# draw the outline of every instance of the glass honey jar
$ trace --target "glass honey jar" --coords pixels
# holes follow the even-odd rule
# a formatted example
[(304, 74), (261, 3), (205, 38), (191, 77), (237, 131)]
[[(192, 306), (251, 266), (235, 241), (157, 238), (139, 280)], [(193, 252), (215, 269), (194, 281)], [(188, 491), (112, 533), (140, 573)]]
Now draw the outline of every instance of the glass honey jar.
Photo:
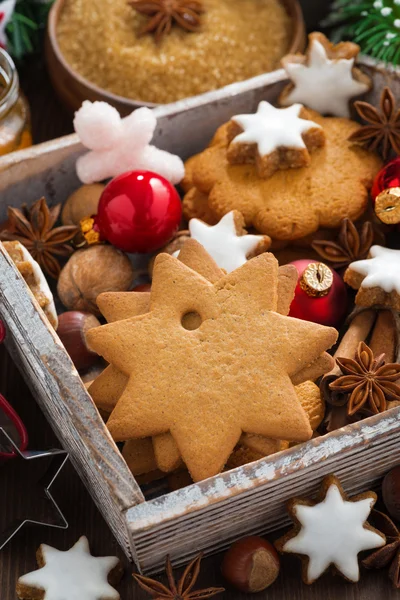
[(11, 58), (4, 50), (0, 48), (0, 156), (32, 145), (29, 107), (26, 99), (20, 90), (18, 74), (15, 65)]

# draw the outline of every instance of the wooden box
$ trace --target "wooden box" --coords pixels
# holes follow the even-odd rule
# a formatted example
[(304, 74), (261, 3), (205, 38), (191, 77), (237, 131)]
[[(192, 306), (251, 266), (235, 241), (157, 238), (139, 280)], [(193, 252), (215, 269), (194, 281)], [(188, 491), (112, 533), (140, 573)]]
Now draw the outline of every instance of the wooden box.
[[(367, 419), (277, 454), (168, 494), (147, 501), (107, 431), (68, 355), (0, 244), (0, 317), (7, 325), (7, 346), (64, 448), (69, 452), (73, 463), (120, 544), (142, 571), (157, 571), (162, 566), (166, 553), (170, 554), (175, 564), (183, 563), (200, 550), (210, 553), (226, 547), (233, 540), (246, 533), (264, 533), (277, 528), (286, 522), (285, 501), (293, 495), (314, 493), (324, 475), (335, 471), (349, 493), (353, 493), (373, 487), (382, 475), (399, 461), (400, 441), (400, 408)], [(203, 149), (219, 125), (235, 114), (254, 111), (262, 98), (274, 102), (285, 81), (284, 72), (278, 71), (198, 97), (155, 109), (159, 120), (154, 144), (179, 154), (185, 158)], [(6, 205), (19, 206), (45, 195), (50, 203), (63, 202), (78, 185), (74, 167), (76, 157), (83, 151), (73, 135), (3, 157), (0, 161), (0, 222), (6, 218)], [(396, 96), (400, 97), (400, 81), (398, 76), (366, 63), (363, 67), (373, 75), (376, 90), (368, 99), (376, 102), (383, 83), (389, 82)]]

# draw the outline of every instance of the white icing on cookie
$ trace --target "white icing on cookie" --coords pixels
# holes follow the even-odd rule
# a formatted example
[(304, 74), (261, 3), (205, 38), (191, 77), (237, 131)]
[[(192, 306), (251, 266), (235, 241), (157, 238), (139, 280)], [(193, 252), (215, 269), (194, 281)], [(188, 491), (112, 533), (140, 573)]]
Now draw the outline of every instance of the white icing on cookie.
[(263, 241), (264, 236), (260, 235), (237, 235), (234, 217), (234, 211), (230, 211), (214, 226), (210, 226), (196, 218), (189, 221), (189, 227), (191, 238), (196, 240), (203, 246), (219, 267), (223, 269), (228, 273), (243, 265), (247, 260), (247, 256), (254, 251), (259, 243)]
[(302, 149), (307, 147), (306, 146), (301, 135), (311, 129), (322, 127), (310, 120), (300, 118), (299, 114), (303, 107), (302, 105), (296, 104), (285, 109), (276, 108), (266, 101), (260, 101), (256, 114), (244, 114), (233, 116), (232, 120), (242, 128), (244, 131), (235, 137), (233, 143), (253, 143), (257, 144), (258, 152), (260, 156), (266, 156), (281, 147)]
[(354, 58), (348, 59), (329, 59), (323, 45), (318, 40), (313, 40), (310, 47), (308, 64), (284, 61), (284, 68), (295, 87), (284, 99), (282, 103), (286, 106), (299, 101), (306, 106), (323, 114), (329, 114), (339, 117), (350, 117), (349, 100), (355, 96), (365, 93), (370, 88), (367, 84), (354, 79), (352, 72), (354, 64)]
[(45, 590), (44, 600), (120, 600), (120, 594), (110, 586), (107, 580), (108, 574), (119, 562), (118, 557), (91, 557), (87, 538), (82, 536), (70, 550), (63, 552), (46, 545), (41, 545), (41, 549), (45, 563), (44, 567), (20, 577), (18, 583), (23, 585)]
[(307, 578), (309, 582), (316, 580), (332, 563), (348, 579), (355, 582), (359, 579), (358, 553), (362, 551), (383, 546), (385, 542), (384, 538), (369, 529), (364, 528), (364, 524), (368, 517), (373, 505), (373, 498), (368, 498), (353, 502), (344, 500), (336, 484), (331, 484), (323, 501), (313, 506), (309, 506), (298, 504), (294, 506), (294, 513), (302, 526), (300, 531), (296, 536), (285, 543), (282, 549), (286, 552), (298, 553), (309, 557), (307, 572)]
[(361, 284), (361, 288), (367, 288), (378, 287), (387, 293), (394, 292), (400, 293), (400, 250), (390, 249), (375, 245), (370, 248), (370, 258), (353, 262), (349, 265), (349, 269), (365, 276)]
[(52, 323), (55, 329), (57, 328), (58, 324), (58, 318), (54, 302), (54, 299), (46, 279), (39, 264), (36, 262), (26, 248), (21, 244), (17, 247), (22, 251), (23, 259), (31, 264), (35, 281), (39, 288), (48, 299), (49, 303), (46, 307), (46, 309), (50, 314), (54, 322)]

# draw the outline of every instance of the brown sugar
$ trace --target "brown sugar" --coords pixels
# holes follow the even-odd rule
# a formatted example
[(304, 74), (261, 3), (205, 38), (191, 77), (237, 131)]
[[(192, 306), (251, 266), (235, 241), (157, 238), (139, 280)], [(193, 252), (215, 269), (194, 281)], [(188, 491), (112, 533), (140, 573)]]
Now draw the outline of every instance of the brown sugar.
[(157, 45), (151, 33), (138, 38), (137, 34), (148, 18), (139, 14), (124, 0), (66, 0), (58, 24), (57, 35), (61, 51), (72, 68), (94, 84), (118, 95), (147, 102), (166, 103), (201, 93), (272, 70), (278, 66), (280, 60), (289, 48), (292, 26), (290, 19), (279, 0), (203, 0), (205, 10), (200, 33), (190, 33), (174, 25), (170, 34)]

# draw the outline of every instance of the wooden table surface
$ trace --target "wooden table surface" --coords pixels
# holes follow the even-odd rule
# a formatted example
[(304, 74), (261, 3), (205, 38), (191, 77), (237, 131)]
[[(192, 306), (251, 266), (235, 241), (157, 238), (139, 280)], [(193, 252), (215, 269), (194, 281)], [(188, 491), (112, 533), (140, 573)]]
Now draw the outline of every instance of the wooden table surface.
[[(54, 485), (53, 492), (70, 525), (69, 529), (65, 531), (41, 527), (25, 527), (0, 553), (0, 600), (16, 600), (15, 587), (18, 576), (36, 568), (35, 553), (40, 543), (46, 543), (62, 549), (70, 548), (81, 535), (87, 535), (94, 555), (119, 555), (126, 565), (126, 574), (119, 588), (122, 600), (142, 600), (148, 596), (134, 585), (131, 575), (132, 568), (125, 559), (108, 528), (72, 467), (68, 464)], [(257, 597), (273, 600), (376, 600), (384, 597), (388, 600), (397, 597), (397, 592), (393, 590), (385, 572), (370, 572), (363, 570), (360, 584), (348, 584), (339, 577), (327, 574), (312, 586), (308, 587), (301, 582), (299, 561), (291, 557), (284, 557), (279, 578), (268, 591), (261, 593)], [(38, 142), (71, 132), (71, 116), (66, 113), (53, 94), (42, 65), (35, 61), (29, 63), (21, 72), (21, 82), (32, 107), (34, 140)], [(28, 428), (31, 449), (41, 449), (59, 447), (58, 443), (16, 369), (6, 354), (4, 348), (0, 348), (0, 390), (19, 412)], [(34, 504), (29, 488), (24, 482), (17, 484), (15, 474), (8, 464), (7, 468), (0, 467), (0, 526), (7, 522), (17, 510), (34, 518), (45, 514), (45, 507)], [(223, 586), (220, 570), (221, 554), (203, 560), (199, 587)], [(240, 600), (256, 596), (242, 594), (228, 589), (221, 597), (231, 600)]]

